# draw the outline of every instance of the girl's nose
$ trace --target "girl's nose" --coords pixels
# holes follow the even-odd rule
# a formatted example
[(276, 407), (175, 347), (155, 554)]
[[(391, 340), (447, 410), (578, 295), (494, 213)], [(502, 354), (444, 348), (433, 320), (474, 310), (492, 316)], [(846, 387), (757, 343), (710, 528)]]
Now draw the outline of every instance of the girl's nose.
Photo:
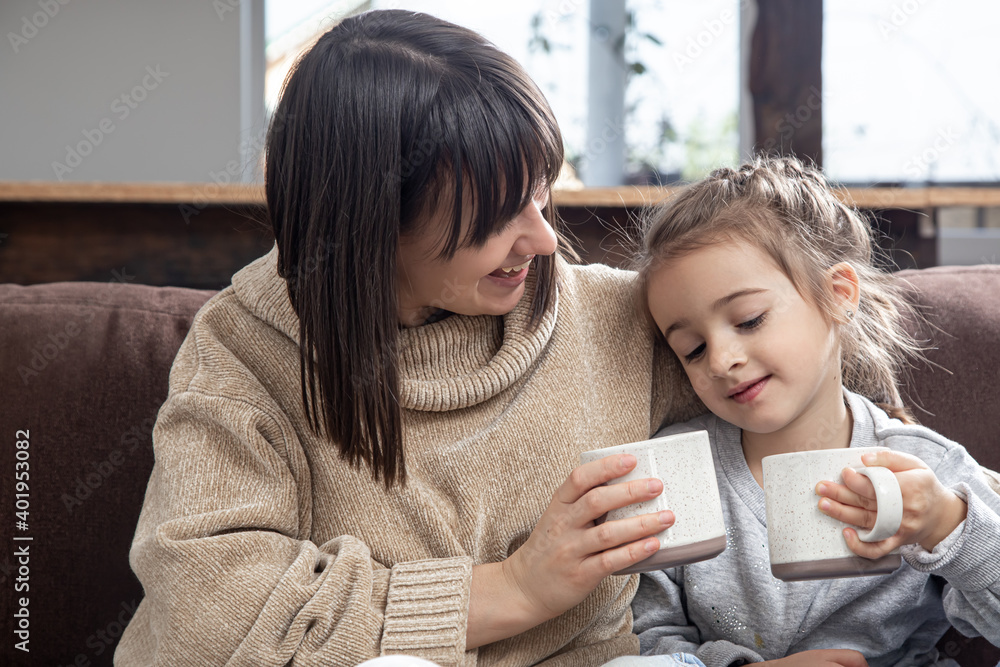
[(518, 224), (520, 234), (513, 247), (513, 252), (520, 255), (551, 255), (556, 251), (558, 240), (553, 228), (545, 218), (536, 202), (531, 201), (519, 215)]
[(736, 340), (730, 340), (723, 343), (715, 345), (709, 356), (709, 370), (713, 377), (725, 377), (746, 363), (746, 356), (742, 346)]

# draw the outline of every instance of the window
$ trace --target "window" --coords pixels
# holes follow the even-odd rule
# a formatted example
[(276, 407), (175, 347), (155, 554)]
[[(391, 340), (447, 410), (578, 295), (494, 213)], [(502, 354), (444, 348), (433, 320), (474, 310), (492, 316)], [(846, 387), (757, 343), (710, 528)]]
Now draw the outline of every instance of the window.
[[(707, 0), (695, 3), (678, 0), (634, 0), (623, 7), (631, 19), (627, 24), (623, 55), (628, 72), (624, 118), (609, 118), (607, 132), (624, 136), (627, 147), (626, 181), (636, 183), (661, 183), (700, 177), (719, 164), (734, 164), (737, 159), (737, 127), (739, 56), (739, 4), (737, 0)], [(454, 0), (300, 0), (267, 3), (268, 78), (267, 91), (269, 112), (273, 109), (285, 74), (299, 52), (311, 45), (317, 35), (342, 17), (366, 9), (401, 8), (425, 12), (478, 31), (523, 64), (550, 101), (563, 132), (567, 158), (574, 166), (586, 159), (602, 159), (601, 150), (595, 150), (595, 140), (587, 138), (588, 52), (590, 35), (589, 0), (506, 0), (502, 5)]]
[(987, 0), (972, 0), (960, 5), (922, 0), (830, 0), (824, 4), (823, 101), (823, 147), (825, 168), (830, 176), (842, 182), (857, 184), (993, 182), (1000, 180), (1000, 86), (996, 85), (1000, 54), (993, 41), (1000, 18), (1000, 4)]

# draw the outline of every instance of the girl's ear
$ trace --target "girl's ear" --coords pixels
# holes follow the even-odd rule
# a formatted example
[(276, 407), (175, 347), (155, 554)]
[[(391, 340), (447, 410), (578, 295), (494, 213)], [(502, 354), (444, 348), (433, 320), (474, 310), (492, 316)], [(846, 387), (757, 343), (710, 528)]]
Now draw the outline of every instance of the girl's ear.
[(829, 286), (834, 299), (835, 306), (840, 312), (834, 314), (837, 320), (845, 323), (850, 321), (858, 311), (858, 307), (860, 299), (860, 288), (857, 272), (849, 262), (842, 262), (831, 266), (827, 273)]

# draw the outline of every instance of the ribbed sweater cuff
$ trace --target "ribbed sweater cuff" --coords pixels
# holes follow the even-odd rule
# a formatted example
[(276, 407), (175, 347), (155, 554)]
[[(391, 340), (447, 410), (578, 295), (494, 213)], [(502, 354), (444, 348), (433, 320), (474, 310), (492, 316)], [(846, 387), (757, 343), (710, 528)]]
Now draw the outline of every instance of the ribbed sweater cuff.
[(701, 645), (696, 654), (698, 658), (704, 662), (707, 667), (726, 667), (735, 664), (763, 662), (763, 657), (747, 648), (727, 641), (712, 641)]
[(977, 591), (989, 587), (1000, 579), (1000, 561), (997, 557), (998, 547), (996, 535), (1000, 534), (1000, 519), (995, 512), (973, 493), (967, 484), (961, 483), (952, 489), (967, 500), (968, 510), (966, 520), (956, 529), (957, 539), (950, 535), (929, 553), (918, 545), (909, 545), (900, 549), (901, 553), (911, 567), (920, 572), (931, 573), (944, 577), (952, 586), (963, 591)]
[(457, 557), (400, 563), (392, 567), (385, 613), (381, 647), (383, 655), (403, 653), (431, 660), (444, 667), (462, 664), (464, 660), (472, 565), (471, 558)]

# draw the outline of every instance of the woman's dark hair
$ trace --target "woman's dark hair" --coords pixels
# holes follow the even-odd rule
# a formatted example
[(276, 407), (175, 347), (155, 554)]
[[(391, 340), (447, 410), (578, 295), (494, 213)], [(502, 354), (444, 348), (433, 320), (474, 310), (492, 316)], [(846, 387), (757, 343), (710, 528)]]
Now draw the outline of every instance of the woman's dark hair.
[[(325, 431), (352, 465), (370, 465), (374, 480), (405, 483), (398, 367), (397, 250), (401, 235), (421, 232), (420, 224), (449, 197), (451, 225), (440, 255), (447, 260), (462, 246), (479, 246), (528, 204), (534, 192), (555, 182), (563, 160), (562, 136), (545, 98), (518, 63), (475, 32), (425, 14), (397, 10), (372, 11), (346, 19), (320, 37), (287, 78), (267, 136), (265, 178), (268, 213), (279, 250), (278, 271), (287, 283), (290, 300), (300, 320), (300, 371), (303, 401), (310, 428), (318, 435)], [(536, 326), (553, 300), (557, 282), (555, 255), (535, 259), (536, 281), (530, 325)], [(555, 225), (555, 210), (550, 201), (544, 214)], [(472, 221), (463, 235), (463, 214)]]

